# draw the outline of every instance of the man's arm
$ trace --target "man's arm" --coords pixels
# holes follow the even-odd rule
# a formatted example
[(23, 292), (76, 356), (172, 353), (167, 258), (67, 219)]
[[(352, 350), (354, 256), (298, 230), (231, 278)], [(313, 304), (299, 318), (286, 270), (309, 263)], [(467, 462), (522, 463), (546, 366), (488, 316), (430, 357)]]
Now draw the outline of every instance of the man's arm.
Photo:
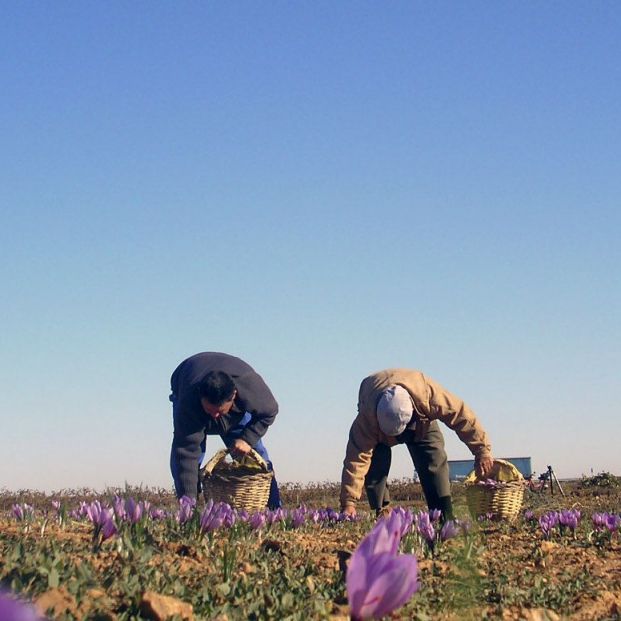
[(171, 468), (175, 484), (177, 497), (187, 496), (196, 499), (198, 488), (198, 473), (201, 450), (200, 445), (205, 436), (204, 428), (198, 420), (194, 420), (190, 415), (182, 411), (177, 413), (174, 419), (174, 431), (171, 452)]
[(355, 513), (355, 505), (361, 496), (365, 477), (369, 469), (373, 452), (378, 440), (376, 431), (369, 427), (368, 422), (359, 414), (354, 421), (351, 427), (342, 471), (340, 497), (341, 509), (349, 513)]
[(465, 443), (475, 458), (475, 464), (479, 473), (485, 475), (493, 463), (490, 440), (474, 412), (459, 398), (448, 391), (432, 379), (424, 377), (429, 391), (430, 418), (439, 420), (455, 431), (461, 441)]

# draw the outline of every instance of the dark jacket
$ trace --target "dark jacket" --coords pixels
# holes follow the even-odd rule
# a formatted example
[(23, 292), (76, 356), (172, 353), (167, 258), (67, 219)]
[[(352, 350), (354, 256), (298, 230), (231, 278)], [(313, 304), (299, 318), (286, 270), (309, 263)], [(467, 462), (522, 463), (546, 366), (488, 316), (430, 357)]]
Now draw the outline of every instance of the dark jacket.
[[(179, 476), (181, 488), (177, 490), (178, 495), (195, 496), (198, 482), (198, 463), (201, 453), (201, 443), (207, 435), (225, 435), (237, 425), (247, 411), (251, 416), (251, 421), (242, 431), (240, 438), (254, 447), (273, 422), (278, 411), (278, 405), (268, 386), (252, 367), (239, 358), (227, 354), (214, 352), (205, 352), (194, 355), (185, 360), (176, 368), (171, 377), (171, 398), (174, 414), (174, 430), (171, 457)], [(198, 390), (198, 384), (209, 371), (220, 371), (229, 374), (235, 383), (237, 393), (233, 408), (229, 413), (215, 420), (203, 411)]]

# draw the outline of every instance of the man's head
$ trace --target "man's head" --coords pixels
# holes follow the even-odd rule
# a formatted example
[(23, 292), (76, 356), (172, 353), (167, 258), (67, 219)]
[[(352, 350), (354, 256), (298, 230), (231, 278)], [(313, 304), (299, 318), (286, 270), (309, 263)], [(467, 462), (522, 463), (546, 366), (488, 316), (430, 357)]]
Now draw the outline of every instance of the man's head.
[(203, 410), (213, 418), (217, 418), (228, 413), (232, 409), (237, 392), (233, 379), (226, 373), (219, 371), (211, 371), (202, 379), (198, 385), (198, 389)]
[(379, 426), (382, 432), (389, 436), (397, 436), (403, 432), (413, 416), (413, 402), (407, 390), (401, 386), (395, 385), (383, 391), (378, 402), (377, 409), (377, 418)]

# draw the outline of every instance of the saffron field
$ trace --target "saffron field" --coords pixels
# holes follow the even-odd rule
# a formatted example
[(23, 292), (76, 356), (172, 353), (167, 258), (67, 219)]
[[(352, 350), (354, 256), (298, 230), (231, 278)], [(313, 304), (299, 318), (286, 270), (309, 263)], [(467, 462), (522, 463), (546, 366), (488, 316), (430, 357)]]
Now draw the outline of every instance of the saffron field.
[(395, 509), (377, 521), (360, 502), (359, 518), (350, 521), (334, 509), (338, 490), (334, 484), (283, 486), (284, 509), (250, 514), (231, 509), (228, 505), (178, 500), (167, 490), (128, 488), (95, 493), (89, 490), (70, 490), (48, 495), (26, 491), (0, 491), (0, 619), (19, 621), (7, 606), (19, 605), (11, 598), (19, 596), (26, 606), (20, 619), (99, 620), (161, 619), (282, 620), (391, 618), (421, 620), (503, 619), (528, 621), (561, 619), (588, 620), (621, 619), (621, 489), (615, 476), (603, 475), (564, 484), (565, 497), (557, 490), (527, 491), (520, 515), (510, 523), (485, 516), (475, 520), (468, 515), (462, 485), (453, 486), (457, 520), (442, 525), (436, 514), (427, 512), (418, 485), (407, 481), (393, 481), (391, 488)]

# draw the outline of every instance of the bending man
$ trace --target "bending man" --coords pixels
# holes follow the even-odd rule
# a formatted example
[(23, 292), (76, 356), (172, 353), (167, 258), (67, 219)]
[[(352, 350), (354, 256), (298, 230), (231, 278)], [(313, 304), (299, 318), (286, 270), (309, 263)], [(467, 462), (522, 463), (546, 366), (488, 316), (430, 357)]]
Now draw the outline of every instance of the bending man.
[[(195, 498), (200, 490), (199, 469), (206, 452), (206, 435), (219, 435), (235, 457), (246, 454), (253, 448), (271, 465), (268, 454), (261, 439), (274, 420), (278, 411), (278, 405), (268, 386), (250, 365), (238, 358), (224, 353), (204, 352), (187, 358), (176, 368), (171, 377), (171, 395), (174, 429), (170, 461), (177, 497), (186, 496)], [(267, 507), (276, 508), (281, 505), (277, 481), (273, 477)]]
[(493, 464), (489, 440), (473, 411), (465, 403), (419, 371), (404, 369), (389, 369), (372, 374), (363, 380), (359, 389), (358, 414), (351, 427), (342, 474), (340, 500), (342, 510), (353, 516), (356, 512), (356, 503), (360, 498), (364, 485), (370, 506), (378, 513), (391, 502), (387, 482), (391, 461), (391, 447), (397, 444), (406, 444), (420, 479), (428, 508), (441, 510), (445, 519), (452, 519), (452, 505), (448, 466), (443, 437), (436, 420), (439, 420), (455, 431), (475, 457), (475, 467), (479, 475), (484, 476), (490, 472)]

